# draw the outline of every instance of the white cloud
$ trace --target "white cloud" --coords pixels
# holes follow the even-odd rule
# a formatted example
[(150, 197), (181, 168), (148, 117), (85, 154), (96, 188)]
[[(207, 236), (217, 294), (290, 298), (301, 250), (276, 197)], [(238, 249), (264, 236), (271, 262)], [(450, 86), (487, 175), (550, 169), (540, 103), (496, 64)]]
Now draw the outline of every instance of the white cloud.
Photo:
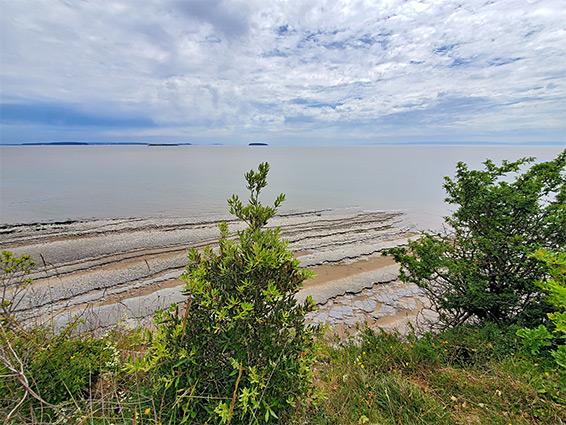
[(566, 92), (564, 54), (566, 12), (559, 0), (533, 1), (399, 1), (230, 1), (226, 0), (158, 1), (9, 1), (0, 2), (2, 17), (1, 57), (2, 103), (73, 105), (89, 114), (138, 114), (155, 122), (159, 128), (140, 131), (140, 135), (149, 134), (186, 137), (187, 133), (234, 138), (251, 131), (265, 134), (267, 138), (279, 133), (326, 139), (328, 127), (345, 140), (349, 132), (371, 142), (379, 134), (432, 137), (449, 132), (455, 136), (472, 132), (480, 137), (488, 133), (481, 123), (495, 124), (502, 135), (522, 129), (540, 133), (541, 140), (563, 133)]

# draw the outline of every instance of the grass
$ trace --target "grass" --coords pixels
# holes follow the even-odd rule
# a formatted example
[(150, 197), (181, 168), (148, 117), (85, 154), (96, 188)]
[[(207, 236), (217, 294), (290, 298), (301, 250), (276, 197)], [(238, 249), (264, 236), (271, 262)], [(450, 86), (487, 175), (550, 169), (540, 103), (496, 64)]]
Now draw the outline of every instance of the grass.
[(509, 330), (507, 336), (493, 327), (481, 328), (463, 328), (436, 336), (428, 335), (420, 339), (412, 338), (404, 339), (397, 335), (365, 329), (360, 344), (349, 341), (336, 344), (325, 344), (321, 353), (317, 376), (320, 395), (317, 405), (305, 406), (292, 418), (298, 424), (441, 424), (566, 424), (566, 374), (548, 359), (531, 359), (513, 351), (511, 341), (513, 333)]
[[(540, 356), (536, 358), (520, 352), (515, 345), (514, 329), (502, 330), (494, 326), (481, 327), (464, 327), (441, 334), (407, 338), (377, 330), (363, 329), (355, 340), (332, 339), (319, 342), (315, 372), (316, 394), (299, 403), (290, 417), (282, 419), (281, 423), (298, 424), (373, 424), (377, 425), (448, 424), (566, 424), (566, 373), (557, 366), (550, 357)], [(81, 370), (88, 370), (89, 382), (82, 389), (57, 400), (57, 411), (29, 396), (12, 417), (11, 423), (142, 424), (157, 424), (161, 422), (160, 401), (148, 386), (148, 372), (129, 373), (125, 371), (135, 358), (143, 355), (147, 342), (140, 332), (121, 329), (99, 338), (95, 345), (104, 349), (103, 362), (86, 356)], [(23, 390), (16, 380), (4, 379), (0, 385), (0, 422), (4, 420), (16, 401), (22, 397)], [(81, 344), (68, 343), (75, 337), (69, 336), (62, 345), (66, 350), (49, 352), (48, 358), (60, 363), (63, 354), (68, 364), (93, 350), (82, 343), (90, 338), (80, 337)], [(20, 352), (24, 354), (23, 361), (30, 372), (30, 382), (34, 382), (34, 375), (43, 380), (41, 371), (33, 371), (33, 361), (38, 345), (26, 345), (26, 339), (19, 339)], [(62, 391), (71, 386), (62, 379), (56, 383)], [(56, 345), (53, 341), (43, 346), (43, 355)], [(69, 358), (70, 347), (75, 350)]]

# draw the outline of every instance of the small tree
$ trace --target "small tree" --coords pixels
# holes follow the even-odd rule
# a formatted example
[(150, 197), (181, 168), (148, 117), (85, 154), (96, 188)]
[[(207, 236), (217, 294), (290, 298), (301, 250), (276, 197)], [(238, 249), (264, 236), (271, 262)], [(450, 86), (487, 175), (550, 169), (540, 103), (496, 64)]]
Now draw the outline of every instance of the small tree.
[(401, 279), (424, 288), (444, 324), (451, 326), (470, 320), (474, 321), (515, 322), (530, 323), (542, 320), (546, 309), (541, 301), (542, 295), (534, 283), (545, 278), (547, 267), (529, 254), (540, 248), (556, 249), (566, 244), (566, 180), (564, 173), (566, 162), (566, 150), (554, 160), (534, 165), (521, 174), (521, 165), (534, 161), (530, 158), (512, 162), (504, 161), (500, 167), (489, 160), (484, 162), (485, 170), (471, 170), (462, 162), (458, 163), (455, 180), (445, 177), (446, 202), (459, 206), (452, 216), (444, 218), (449, 230), (443, 234), (423, 233), (420, 240), (409, 243), (408, 248), (396, 248), (388, 251), (401, 265)]
[(236, 241), (230, 238), (227, 223), (220, 224), (221, 236), (218, 250), (207, 248), (202, 252), (190, 251), (188, 264), (183, 278), (187, 303), (183, 314), (176, 305), (167, 312), (157, 314), (158, 331), (155, 336), (147, 365), (155, 374), (157, 395), (162, 401), (161, 411), (174, 423), (256, 423), (278, 418), (313, 388), (310, 367), (313, 362), (313, 329), (305, 326), (304, 315), (313, 307), (312, 300), (300, 306), (293, 296), (311, 274), (301, 268), (281, 237), (279, 229), (265, 229), (265, 225), (283, 201), (284, 194), (278, 196), (273, 207), (264, 207), (259, 201), (260, 192), (265, 187), (269, 166), (265, 163), (259, 165), (258, 171), (251, 171), (245, 175), (250, 193), (249, 203), (245, 207), (236, 195), (228, 201), (231, 213), (248, 223), (249, 227), (238, 233)]

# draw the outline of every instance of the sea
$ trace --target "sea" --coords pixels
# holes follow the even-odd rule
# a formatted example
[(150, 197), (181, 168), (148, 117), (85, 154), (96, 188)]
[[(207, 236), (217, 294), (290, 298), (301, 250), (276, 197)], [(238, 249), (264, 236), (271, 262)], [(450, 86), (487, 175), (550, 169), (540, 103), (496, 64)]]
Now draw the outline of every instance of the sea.
[(364, 211), (402, 211), (405, 222), (420, 229), (438, 230), (442, 225), (442, 218), (456, 208), (444, 202), (444, 176), (454, 177), (457, 162), (463, 161), (471, 168), (482, 168), (482, 162), (489, 158), (497, 163), (504, 159), (513, 160), (527, 156), (543, 161), (554, 159), (566, 146), (523, 145), (519, 146), (430, 146), (420, 145), (386, 146), (197, 146), (92, 145), (47, 146), (25, 145), (21, 146), (0, 146), (0, 224), (7, 225), (96, 219), (133, 218), (154, 218), (221, 219), (230, 216), (227, 201), (234, 193), (245, 200), (248, 195), (243, 174), (264, 162), (271, 164), (267, 186), (260, 197), (264, 204), (271, 204), (279, 193), (286, 194), (286, 200), (280, 209), (280, 213), (357, 210)]

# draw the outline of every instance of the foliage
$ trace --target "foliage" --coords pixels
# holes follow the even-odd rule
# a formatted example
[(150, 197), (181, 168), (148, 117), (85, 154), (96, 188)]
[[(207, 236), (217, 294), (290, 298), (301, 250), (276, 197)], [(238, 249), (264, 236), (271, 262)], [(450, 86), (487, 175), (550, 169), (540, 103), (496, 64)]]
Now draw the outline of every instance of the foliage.
[(267, 223), (269, 219), (275, 216), (277, 209), (285, 199), (285, 194), (281, 194), (275, 199), (273, 207), (263, 206), (259, 201), (259, 194), (267, 185), (266, 177), (269, 171), (269, 163), (261, 163), (258, 167), (258, 172), (251, 170), (244, 175), (247, 184), (247, 188), (250, 192), (249, 203), (244, 206), (238, 196), (234, 195), (228, 201), (230, 208), (230, 213), (234, 215), (248, 224), (251, 234), (263, 228)]
[[(47, 327), (35, 327), (31, 329), (18, 328), (17, 330), (2, 332), (1, 341), (4, 347), (2, 354), (3, 359), (8, 361), (0, 365), (0, 375), (5, 376), (0, 385), (0, 399), (15, 404), (29, 393), (33, 396), (27, 400), (33, 406), (44, 408), (61, 406), (67, 402), (79, 400), (88, 395), (91, 388), (95, 386), (100, 375), (108, 371), (116, 371), (120, 366), (117, 352), (110, 342), (85, 332), (79, 333), (74, 332), (80, 322), (76, 321), (71, 323), (58, 333)], [(53, 418), (60, 416), (58, 409), (45, 412), (46, 416)], [(17, 366), (15, 372), (10, 366)], [(22, 383), (22, 375), (26, 377)]]
[(111, 345), (89, 333), (72, 334), (79, 322), (72, 322), (61, 331), (55, 334), (51, 334), (42, 329), (36, 329), (29, 333), (27, 338), (32, 338), (37, 345), (42, 344), (44, 349), (35, 350), (30, 360), (29, 369), (38, 393), (48, 402), (55, 404), (71, 399), (78, 399), (88, 393), (88, 388), (94, 385), (102, 372), (118, 368), (116, 352)]
[(156, 315), (158, 326), (148, 358), (139, 365), (151, 370), (155, 378), (155, 393), (163, 400), (160, 407), (164, 420), (168, 418), (170, 423), (255, 423), (280, 420), (287, 410), (312, 390), (310, 367), (313, 361), (313, 330), (304, 325), (304, 315), (312, 306), (312, 300), (300, 306), (293, 296), (311, 274), (300, 267), (280, 235), (280, 230), (264, 227), (284, 199), (284, 194), (278, 197), (273, 207), (265, 207), (259, 201), (260, 192), (265, 186), (269, 165), (265, 163), (245, 175), (250, 193), (249, 202), (245, 207), (236, 195), (228, 201), (234, 215), (248, 223), (249, 227), (238, 233), (236, 240), (230, 239), (227, 223), (220, 224), (221, 236), (217, 251), (207, 247), (202, 253), (191, 249), (187, 267), (182, 279), (185, 283), (184, 294), (188, 297), (184, 312), (177, 306)]
[(31, 271), (35, 263), (31, 257), (27, 255), (23, 255), (20, 257), (15, 257), (12, 252), (3, 250), (0, 256), (0, 320), (3, 326), (8, 326), (12, 327), (15, 319), (14, 314), (22, 300), (26, 289), (32, 282), (27, 276)]
[[(550, 351), (557, 364), (566, 368), (566, 344), (564, 344), (566, 337), (566, 252), (555, 254), (549, 253), (543, 249), (535, 253), (534, 257), (545, 262), (550, 267), (550, 278), (544, 281), (537, 282), (537, 285), (547, 293), (546, 301), (554, 307), (555, 311), (547, 314), (552, 326), (539, 325), (537, 328), (530, 329), (524, 328), (517, 331), (517, 335), (522, 338), (524, 347), (528, 349), (532, 355), (538, 355), (541, 348), (553, 346), (556, 348)], [(549, 326), (553, 328), (552, 333), (548, 330)]]
[(521, 167), (534, 159), (523, 159), (513, 162), (504, 161), (500, 167), (489, 160), (484, 162), (485, 170), (471, 170), (462, 162), (458, 163), (455, 180), (445, 177), (446, 202), (459, 206), (451, 216), (444, 218), (449, 230), (442, 234), (423, 233), (419, 241), (410, 242), (407, 248), (395, 248), (388, 251), (401, 265), (401, 279), (424, 288), (445, 325), (454, 326), (467, 321), (509, 323), (541, 323), (547, 310), (535, 282), (545, 276), (547, 267), (529, 254), (540, 248), (556, 249), (566, 244), (566, 179), (564, 172), (566, 165), (566, 150), (552, 161), (536, 164), (521, 174)]
[(87, 396), (96, 385), (100, 376), (105, 373), (117, 373), (121, 367), (120, 355), (111, 338), (102, 338), (91, 332), (79, 332), (78, 327), (81, 322), (77, 319), (58, 330), (45, 325), (23, 327), (14, 315), (32, 282), (27, 276), (35, 263), (29, 256), (15, 257), (10, 251), (3, 251), (0, 263), (0, 281), (2, 285), (2, 309), (0, 313), (0, 391), (0, 403), (7, 411), (0, 410), (0, 419), (2, 413), (6, 413), (5, 421), (31, 423), (69, 419), (64, 412), (71, 403), (76, 405), (82, 399)]

